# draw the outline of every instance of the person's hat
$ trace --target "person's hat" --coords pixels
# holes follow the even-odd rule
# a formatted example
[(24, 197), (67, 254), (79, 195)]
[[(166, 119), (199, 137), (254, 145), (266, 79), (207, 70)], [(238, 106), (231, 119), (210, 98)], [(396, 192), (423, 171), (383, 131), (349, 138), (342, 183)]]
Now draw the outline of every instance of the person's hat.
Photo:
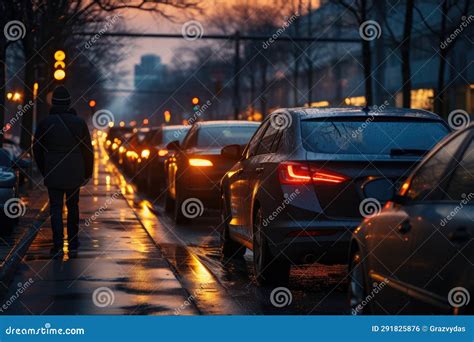
[(52, 97), (52, 103), (53, 105), (62, 106), (66, 106), (68, 107), (71, 103), (71, 98), (69, 93), (67, 89), (63, 86), (59, 86), (54, 89)]

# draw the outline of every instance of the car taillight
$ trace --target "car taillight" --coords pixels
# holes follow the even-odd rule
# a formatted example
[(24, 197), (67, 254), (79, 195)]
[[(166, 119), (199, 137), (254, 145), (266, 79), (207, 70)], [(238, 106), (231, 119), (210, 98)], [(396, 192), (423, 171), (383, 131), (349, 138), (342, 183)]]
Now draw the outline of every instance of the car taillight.
[(165, 157), (164, 156), (168, 155), (169, 151), (166, 149), (161, 149), (158, 151), (158, 155), (161, 157)]
[(210, 160), (198, 158), (190, 158), (189, 160), (189, 164), (190, 166), (205, 167), (213, 166), (213, 164)]
[(146, 159), (148, 158), (150, 154), (150, 150), (149, 149), (145, 149), (141, 151), (141, 158)]
[(330, 171), (322, 169), (306, 163), (294, 162), (284, 162), (279, 164), (278, 170), (279, 172), (279, 179), (281, 184), (310, 184), (308, 183), (337, 184), (346, 181), (348, 178)]

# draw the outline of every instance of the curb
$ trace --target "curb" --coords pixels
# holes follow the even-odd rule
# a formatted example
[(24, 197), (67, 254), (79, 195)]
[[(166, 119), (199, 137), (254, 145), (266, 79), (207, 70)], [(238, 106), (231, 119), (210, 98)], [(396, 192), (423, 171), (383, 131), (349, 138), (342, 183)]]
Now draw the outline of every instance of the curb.
[[(32, 220), (33, 222), (28, 224), (25, 231), (18, 240), (8, 254), (4, 261), (0, 265), (0, 282), (6, 283), (9, 279), (16, 269), (16, 267), (22, 259), (26, 253), (31, 244), (37, 235), (41, 226), (45, 220), (45, 212), (48, 207), (48, 201), (46, 201)], [(19, 225), (21, 227), (21, 221)]]

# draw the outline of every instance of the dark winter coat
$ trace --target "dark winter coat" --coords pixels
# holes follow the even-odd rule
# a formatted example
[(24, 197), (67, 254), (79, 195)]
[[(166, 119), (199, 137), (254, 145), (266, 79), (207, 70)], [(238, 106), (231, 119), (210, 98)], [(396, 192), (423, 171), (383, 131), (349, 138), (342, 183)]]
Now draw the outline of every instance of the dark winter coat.
[(43, 176), (45, 186), (58, 189), (73, 189), (85, 184), (86, 179), (92, 178), (93, 162), (93, 152), (90, 135), (87, 125), (83, 119), (77, 116), (73, 109), (62, 108), (53, 106), (49, 116), (41, 121), (38, 126), (35, 134), (33, 148), (34, 157), (39, 169)]

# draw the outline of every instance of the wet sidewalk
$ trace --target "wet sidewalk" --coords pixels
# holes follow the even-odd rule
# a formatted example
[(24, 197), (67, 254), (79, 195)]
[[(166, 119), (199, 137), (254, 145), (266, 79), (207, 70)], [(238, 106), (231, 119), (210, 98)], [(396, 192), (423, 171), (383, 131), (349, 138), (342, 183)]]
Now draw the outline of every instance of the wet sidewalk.
[(64, 314), (142, 314), (153, 315), (198, 314), (197, 310), (189, 299), (189, 295), (183, 288), (161, 253), (121, 194), (119, 187), (111, 182), (112, 175), (107, 167), (107, 157), (95, 146), (95, 166), (93, 180), (81, 190), (80, 207), (81, 212), (80, 249), (77, 256), (69, 257), (66, 245), (63, 259), (54, 259), (48, 254), (51, 247), (51, 230), (49, 220), (42, 226), (18, 268), (10, 285), (10, 292), (0, 300), (0, 314), (14, 315), (23, 314), (45, 315)]

